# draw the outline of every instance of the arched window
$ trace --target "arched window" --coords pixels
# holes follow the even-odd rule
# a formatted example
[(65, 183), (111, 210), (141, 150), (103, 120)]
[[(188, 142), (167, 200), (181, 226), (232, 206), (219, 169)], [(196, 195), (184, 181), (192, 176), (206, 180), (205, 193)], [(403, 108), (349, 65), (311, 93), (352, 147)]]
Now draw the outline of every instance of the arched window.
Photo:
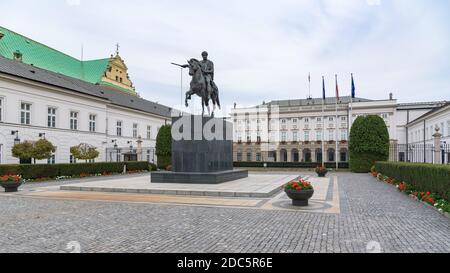
[(322, 161), (322, 149), (318, 148), (315, 152), (316, 152), (316, 161), (317, 163), (321, 163)]
[(299, 160), (299, 151), (297, 149), (293, 149), (291, 152), (292, 156), (291, 157), (293, 162), (299, 162), (300, 158)]
[(252, 156), (252, 151), (251, 150), (247, 150), (246, 156), (247, 162), (252, 162), (253, 161)]
[(280, 151), (280, 162), (287, 162), (287, 150), (283, 149), (281, 150)]
[(243, 152), (239, 151), (237, 153), (237, 160), (238, 162), (242, 162), (242, 153)]
[(312, 158), (311, 151), (310, 149), (304, 149), (303, 152), (303, 156), (304, 162), (312, 162)]
[(348, 150), (344, 148), (340, 150), (340, 161), (343, 162), (347, 162), (348, 160)]
[(335, 149), (330, 148), (329, 150), (328, 148), (328, 162), (335, 162)]

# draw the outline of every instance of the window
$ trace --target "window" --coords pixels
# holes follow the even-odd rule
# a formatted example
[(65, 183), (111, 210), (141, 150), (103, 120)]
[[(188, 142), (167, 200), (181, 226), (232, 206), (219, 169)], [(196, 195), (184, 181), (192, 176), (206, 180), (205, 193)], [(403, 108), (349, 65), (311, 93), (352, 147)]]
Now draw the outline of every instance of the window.
[(52, 154), (47, 160), (47, 164), (54, 164), (56, 163), (56, 159), (55, 154)]
[(261, 155), (262, 154), (258, 152), (257, 154), (256, 152), (256, 160), (257, 162), (261, 162), (262, 160)]
[(31, 123), (31, 104), (25, 103), (21, 103), (21, 124), (28, 125), (32, 124)]
[(133, 126), (133, 138), (137, 138), (138, 136), (138, 124), (134, 123)]
[(305, 141), (309, 141), (309, 131), (305, 131), (304, 134), (304, 139)]
[(238, 162), (242, 162), (242, 152), (238, 152), (237, 155), (237, 160)]
[(305, 118), (305, 123), (309, 123), (309, 118)]
[[(450, 136), (450, 121), (447, 121), (447, 135)], [(0, 119), (1, 121), (1, 117)]]
[(334, 134), (335, 136), (334, 130), (329, 130), (329, 136), (328, 137), (329, 141), (334, 141), (334, 137), (335, 139)]
[(322, 118), (318, 117), (317, 120), (317, 122), (321, 122), (322, 120)]
[(286, 120), (284, 119), (283, 118), (281, 122), (283, 123), (281, 124), (286, 124)]
[(49, 106), (48, 111), (47, 126), (50, 128), (55, 128), (56, 126), (56, 108), (50, 107)]
[(341, 116), (341, 121), (346, 121), (347, 119), (344, 115), (342, 118)]
[(316, 139), (317, 141), (321, 141), (322, 139), (322, 132), (321, 131), (317, 131), (316, 134)]
[(281, 135), (281, 140), (282, 142), (286, 142), (287, 140), (287, 133), (286, 132), (282, 132)]
[(150, 141), (151, 137), (151, 126), (147, 126), (147, 139), (149, 139)]
[(298, 120), (296, 118), (291, 121), (294, 123), (294, 124), (298, 122)]
[(70, 129), (73, 130), (78, 130), (78, 112), (72, 111), (70, 113)]
[(298, 132), (293, 132), (293, 141), (296, 142), (298, 141)]
[(249, 152), (247, 152), (247, 162), (252, 162), (252, 154), (249, 150)]
[(3, 103), (3, 98), (0, 98), (0, 122), (2, 121), (3, 115), (2, 117)]
[(92, 132), (96, 132), (96, 115), (91, 114), (90, 116), (89, 114), (89, 131)]
[(334, 121), (334, 117), (329, 117), (329, 122), (333, 122)]
[(341, 130), (341, 141), (346, 141), (347, 139), (347, 131), (345, 130)]
[(70, 155), (70, 159), (69, 160), (70, 164), (76, 164), (76, 158), (72, 155)]
[(122, 121), (117, 121), (116, 126), (116, 135), (118, 136), (122, 136)]

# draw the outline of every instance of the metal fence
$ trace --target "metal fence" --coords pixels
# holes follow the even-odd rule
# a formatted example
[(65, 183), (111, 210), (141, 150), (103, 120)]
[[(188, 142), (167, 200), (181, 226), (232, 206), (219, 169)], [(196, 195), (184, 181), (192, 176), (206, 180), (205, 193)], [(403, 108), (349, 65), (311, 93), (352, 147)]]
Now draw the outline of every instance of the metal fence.
[[(439, 149), (435, 149), (435, 145), (431, 144), (397, 144), (395, 145), (391, 145), (390, 150), (390, 160), (394, 161), (403, 162), (425, 163), (442, 164), (450, 164), (450, 144), (441, 144)], [(438, 156), (439, 160), (436, 160)]]
[(115, 162), (138, 161), (146, 161), (150, 163), (156, 163), (156, 157), (154, 148), (142, 148), (140, 152), (135, 148), (106, 148), (106, 162)]

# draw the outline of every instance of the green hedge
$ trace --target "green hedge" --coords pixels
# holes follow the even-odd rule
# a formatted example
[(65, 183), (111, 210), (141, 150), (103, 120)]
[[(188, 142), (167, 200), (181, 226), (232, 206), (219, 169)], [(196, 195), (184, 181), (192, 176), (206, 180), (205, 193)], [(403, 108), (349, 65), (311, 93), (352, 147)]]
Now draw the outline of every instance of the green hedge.
[(376, 162), (375, 167), (376, 171), (386, 176), (392, 177), (398, 180), (403, 181), (413, 186), (413, 188), (419, 191), (432, 192), (438, 194), (445, 199), (450, 200), (450, 165), (438, 165), (418, 163), (407, 163), (385, 162)]
[(25, 165), (0, 165), (0, 175), (13, 174), (20, 174), (25, 179), (52, 178), (60, 176), (77, 176), (81, 174), (88, 174), (90, 175), (104, 173), (122, 173), (125, 164), (127, 167), (127, 171), (146, 171), (155, 170), (156, 166), (147, 162), (105, 162), (103, 163), (91, 163), (69, 164), (47, 164)]
[[(267, 164), (267, 168), (297, 168), (312, 169), (322, 165), (321, 163), (294, 162), (234, 162), (234, 167), (239, 168), (263, 168), (265, 163)], [(345, 162), (340, 162), (339, 164), (339, 168), (342, 169), (347, 169), (349, 168), (349, 164)], [(326, 168), (328, 168), (332, 169), (336, 167), (336, 163), (325, 163)]]

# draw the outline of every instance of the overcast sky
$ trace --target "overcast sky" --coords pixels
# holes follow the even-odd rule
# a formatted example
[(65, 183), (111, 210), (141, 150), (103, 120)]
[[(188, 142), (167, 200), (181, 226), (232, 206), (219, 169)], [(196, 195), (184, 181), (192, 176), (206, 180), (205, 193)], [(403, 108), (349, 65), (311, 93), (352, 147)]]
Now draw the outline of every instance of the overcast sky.
[[(357, 89), (357, 96), (372, 99), (386, 99), (391, 91), (400, 102), (440, 100), (450, 100), (450, 21), (449, 16), (450, 2), (446, 0), (291, 0), (264, 1), (258, 0), (197, 1), (79, 0), (2, 0), (0, 4), (0, 25), (13, 30), (75, 57), (80, 58), (83, 43), (85, 59), (106, 58), (115, 51), (115, 44), (120, 43), (120, 53), (129, 68), (130, 76), (138, 91), (144, 98), (173, 106), (180, 104), (180, 71), (171, 62), (182, 63), (191, 58), (199, 58), (202, 51), (207, 50), (216, 68), (216, 82), (220, 89), (222, 104), (254, 105), (266, 101), (281, 99), (304, 98), (308, 96), (308, 72), (312, 77), (312, 92), (314, 97), (321, 97), (321, 76), (325, 75), (328, 96), (334, 96), (334, 75), (338, 73), (341, 96), (350, 94), (350, 73), (354, 72)], [(185, 91), (189, 82), (186, 71), (184, 79)]]

